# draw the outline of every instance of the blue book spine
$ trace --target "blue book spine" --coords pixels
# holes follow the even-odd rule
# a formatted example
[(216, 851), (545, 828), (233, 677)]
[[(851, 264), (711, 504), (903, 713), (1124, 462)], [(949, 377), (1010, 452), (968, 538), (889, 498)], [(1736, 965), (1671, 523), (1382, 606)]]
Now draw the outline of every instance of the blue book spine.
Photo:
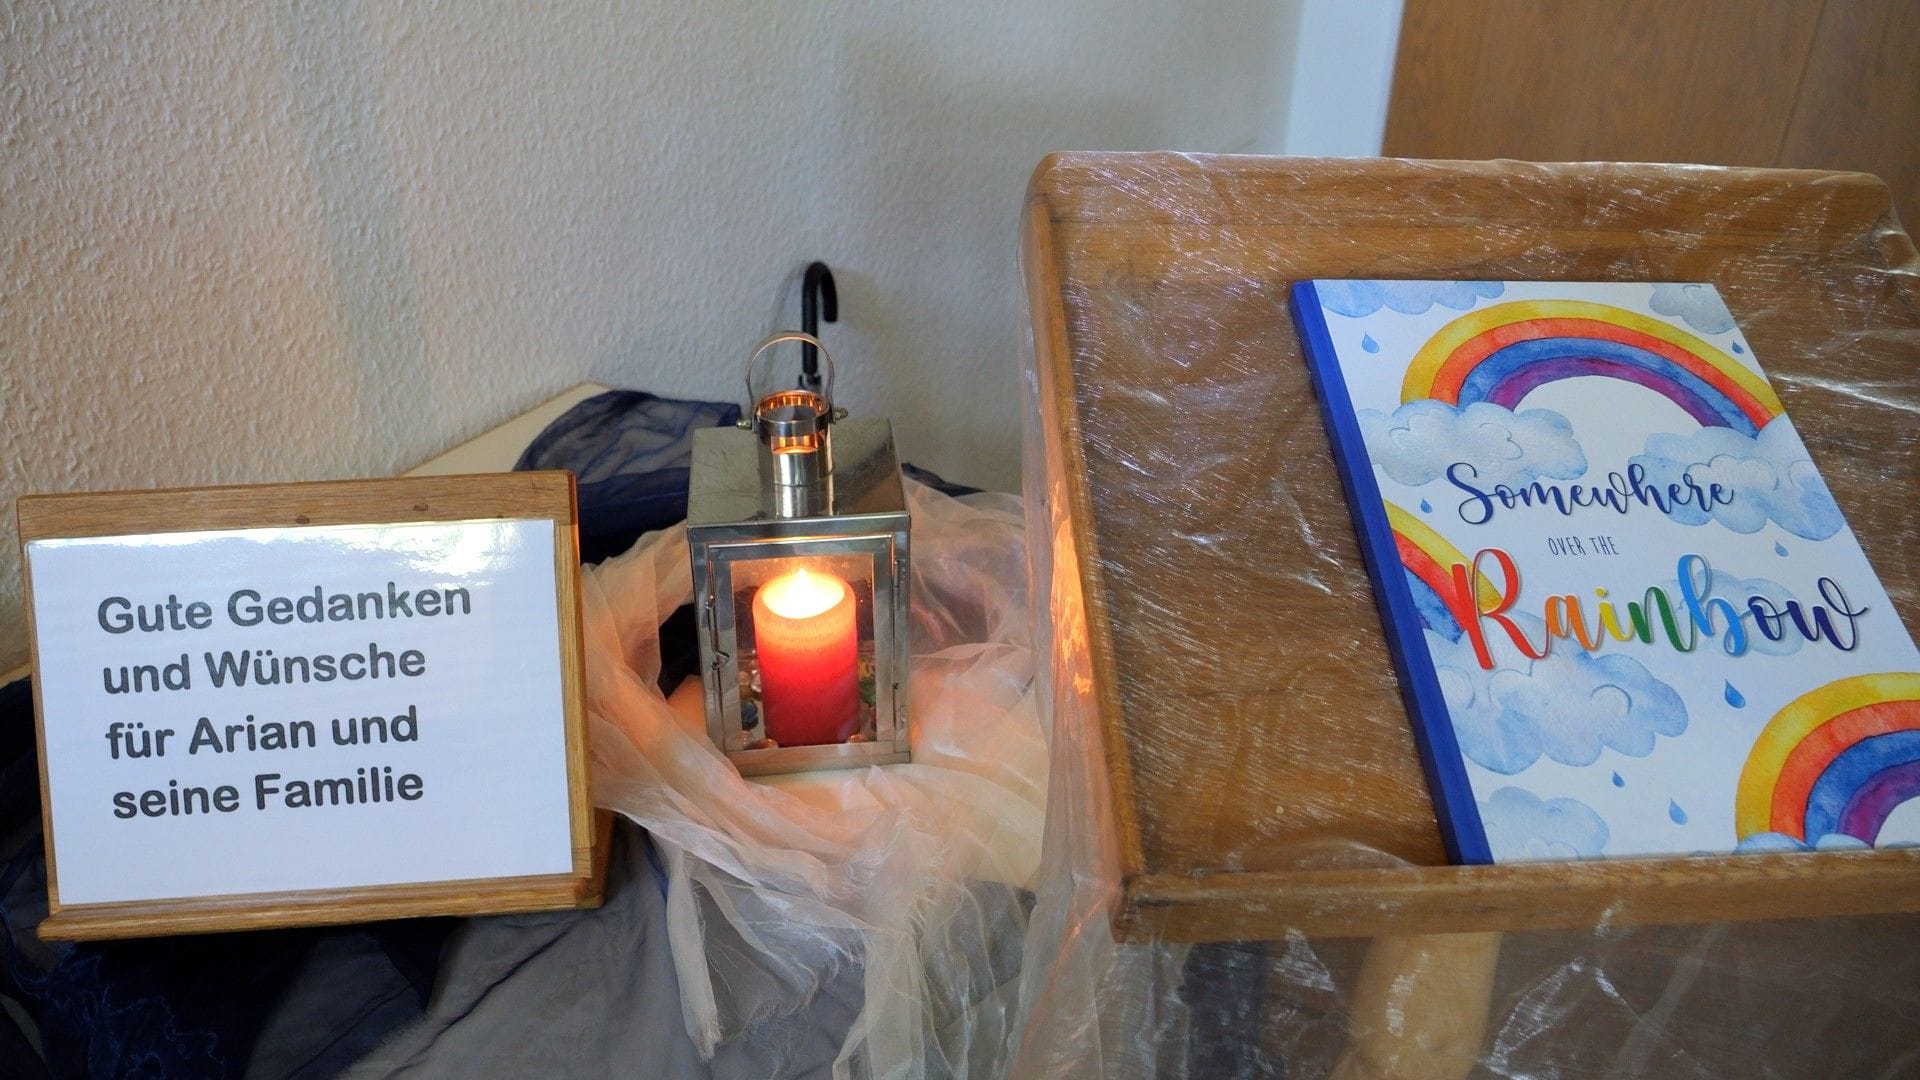
[(1431, 656), (1422, 635), (1422, 626), (1351, 401), (1339, 372), (1339, 362), (1313, 281), (1297, 282), (1290, 291), (1290, 310), (1299, 334), (1346, 498), (1349, 504), (1419, 754), (1423, 764), (1448, 857), (1455, 863), (1484, 864), (1493, 860)]

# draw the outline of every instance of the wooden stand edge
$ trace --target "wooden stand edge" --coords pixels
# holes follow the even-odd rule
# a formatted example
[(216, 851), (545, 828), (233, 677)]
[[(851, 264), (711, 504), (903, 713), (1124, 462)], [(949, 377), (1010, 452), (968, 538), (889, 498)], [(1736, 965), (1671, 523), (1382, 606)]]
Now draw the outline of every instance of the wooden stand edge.
[(1072, 579), (1067, 590), (1080, 606), (1088, 638), (1091, 690), (1099, 705), (1098, 775), (1088, 781), (1105, 788), (1101, 802), (1113, 822), (1112, 835), (1101, 837), (1096, 857), (1126, 881), (1142, 875), (1146, 864), (1141, 828), (1136, 813), (1131, 761), (1108, 629), (1111, 618), (1102, 581), (1092, 505), (1086, 485), (1080, 419), (1074, 405), (1072, 360), (1052, 226), (1053, 212), (1041, 184), (1056, 156), (1041, 163), (1027, 192), (1021, 235), (1021, 252), (1032, 323), (1038, 421), (1057, 437), (1039, 439), (1047, 456), (1043, 466), (1048, 477), (1064, 476), (1065, 505), (1054, 507), (1048, 526), (1059, 536), (1059, 517), (1066, 517), (1065, 544), (1055, 542), (1053, 576)]
[(1289, 933), (1328, 937), (1583, 929), (1613, 925), (1671, 924), (1884, 914), (1920, 910), (1920, 848), (1854, 852), (1819, 852), (1491, 865), (1251, 872), (1194, 877), (1139, 875), (1123, 880), (1123, 900), (1113, 909), (1112, 928), (1116, 940), (1195, 942), (1284, 939)]

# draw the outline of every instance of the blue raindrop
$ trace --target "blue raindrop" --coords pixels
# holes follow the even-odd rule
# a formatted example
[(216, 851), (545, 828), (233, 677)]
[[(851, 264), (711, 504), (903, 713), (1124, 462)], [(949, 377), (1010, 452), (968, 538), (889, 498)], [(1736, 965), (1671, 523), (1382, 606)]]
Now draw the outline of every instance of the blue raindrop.
[(1424, 513), (1432, 513), (1432, 506), (1429, 500), (1423, 498), (1419, 504), (1420, 510)]
[(1617, 771), (1612, 773), (1612, 784), (1617, 788), (1623, 788), (1625, 785), (1625, 781)]
[(1788, 555), (1788, 549), (1780, 542), (1777, 541), (1773, 548), (1778, 556), (1785, 557)]
[(1363, 335), (1361, 346), (1363, 350), (1369, 353), (1375, 353), (1379, 352), (1380, 346), (1370, 335)]
[(1744, 695), (1727, 680), (1724, 689), (1724, 698), (1728, 705), (1734, 708), (1744, 708), (1746, 701)]
[(1668, 811), (1670, 819), (1677, 825), (1683, 825), (1687, 823), (1688, 817), (1685, 811), (1675, 801), (1670, 798), (1669, 811)]
[(1731, 343), (1732, 351), (1736, 354), (1744, 354), (1745, 350), (1738, 341)]

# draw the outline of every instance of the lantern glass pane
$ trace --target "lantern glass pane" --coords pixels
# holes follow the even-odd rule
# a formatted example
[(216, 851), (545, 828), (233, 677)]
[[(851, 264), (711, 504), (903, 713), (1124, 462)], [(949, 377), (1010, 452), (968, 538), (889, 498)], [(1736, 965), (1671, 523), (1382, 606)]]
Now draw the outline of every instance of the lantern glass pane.
[(875, 556), (871, 551), (817, 552), (779, 557), (740, 557), (733, 560), (730, 586), (739, 688), (739, 731), (730, 734), (728, 750), (870, 742), (876, 738), (875, 699)]

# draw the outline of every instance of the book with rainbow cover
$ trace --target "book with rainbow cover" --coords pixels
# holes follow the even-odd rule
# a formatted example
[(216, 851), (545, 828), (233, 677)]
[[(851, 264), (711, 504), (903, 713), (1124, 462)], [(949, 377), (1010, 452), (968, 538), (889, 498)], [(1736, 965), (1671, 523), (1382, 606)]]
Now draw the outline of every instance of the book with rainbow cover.
[(1920, 843), (1920, 654), (1717, 290), (1705, 284), (1321, 280), (1296, 284), (1291, 300), (1450, 852), (1467, 863), (1856, 848)]

